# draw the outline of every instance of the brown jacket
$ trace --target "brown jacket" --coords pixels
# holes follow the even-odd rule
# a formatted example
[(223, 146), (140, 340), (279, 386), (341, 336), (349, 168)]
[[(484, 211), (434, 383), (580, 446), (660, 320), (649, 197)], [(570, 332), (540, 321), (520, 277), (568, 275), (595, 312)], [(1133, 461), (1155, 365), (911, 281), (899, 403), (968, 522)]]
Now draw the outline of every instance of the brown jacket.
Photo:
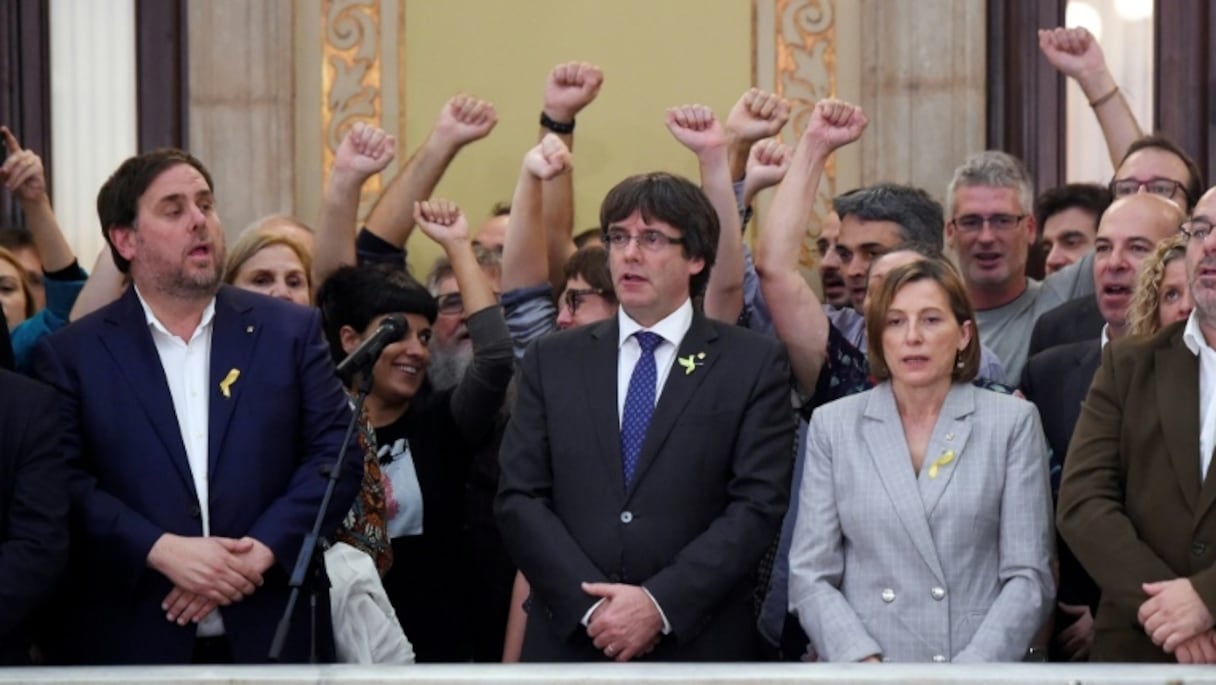
[(1147, 599), (1141, 583), (1184, 577), (1189, 578), (1210, 610), (1216, 611), (1216, 478), (1203, 479), (1200, 474), (1199, 359), (1183, 343), (1184, 321), (1170, 326), (1151, 338), (1108, 344), (1078, 421), (1065, 464), (1056, 518), (1061, 534), (1102, 590), (1091, 659), (1095, 661), (1175, 661), (1152, 643), (1137, 620), (1138, 607)]

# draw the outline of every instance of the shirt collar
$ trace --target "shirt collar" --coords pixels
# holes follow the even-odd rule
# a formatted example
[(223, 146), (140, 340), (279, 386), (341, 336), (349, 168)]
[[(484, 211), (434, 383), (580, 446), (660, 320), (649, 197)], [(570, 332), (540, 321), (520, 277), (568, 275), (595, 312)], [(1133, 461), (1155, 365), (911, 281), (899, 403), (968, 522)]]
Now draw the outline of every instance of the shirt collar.
[(623, 307), (618, 309), (619, 331), (618, 347), (623, 346), (625, 342), (637, 332), (645, 329), (659, 335), (665, 341), (678, 346), (691, 326), (693, 312), (690, 298), (686, 299), (680, 307), (650, 328), (645, 328), (629, 316)]
[(1197, 310), (1193, 310), (1189, 316), (1183, 334), (1183, 341), (1187, 348), (1194, 354), (1198, 356), (1202, 348), (1206, 348), (1211, 349), (1207, 342), (1199, 325), (1197, 314)]
[(1104, 349), (1110, 341), (1109, 332), (1109, 324), (1107, 323), (1102, 326), (1100, 339), (1101, 345), (1101, 349)]
[[(145, 315), (146, 322), (149, 327), (171, 338), (177, 337), (168, 330), (154, 313), (142, 295), (138, 287), (133, 284), (136, 295)], [(212, 296), (204, 310), (198, 326), (191, 336), (191, 341), (209, 327), (213, 319), (215, 311), (215, 296)]]

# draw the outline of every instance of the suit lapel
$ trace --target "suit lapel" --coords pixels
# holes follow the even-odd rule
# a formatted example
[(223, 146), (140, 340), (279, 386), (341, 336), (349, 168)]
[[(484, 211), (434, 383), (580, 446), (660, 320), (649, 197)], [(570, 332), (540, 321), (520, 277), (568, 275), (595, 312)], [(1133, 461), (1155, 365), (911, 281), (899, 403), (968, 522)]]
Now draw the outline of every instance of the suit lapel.
[(209, 379), (209, 393), (208, 474), (214, 474), (231, 418), (246, 386), (255, 380), (247, 377), (257, 372), (250, 367), (250, 359), (261, 328), (253, 322), (250, 304), (233, 302), (232, 292), (225, 287), (217, 295), (213, 322)]
[(1199, 469), (1200, 406), (1198, 383), (1199, 359), (1186, 348), (1181, 339), (1182, 328), (1170, 339), (1169, 346), (1156, 350), (1154, 371), (1158, 411), (1169, 459), (1188, 507), (1199, 518), (1216, 496), (1216, 483), (1208, 483), (1200, 497), (1202, 478)]
[(145, 312), (136, 294), (134, 287), (130, 287), (115, 308), (108, 310), (105, 321), (111, 327), (100, 340), (122, 372), (148, 419), (152, 430), (164, 445), (165, 453), (179, 473), (190, 492), (195, 493), (192, 475), (164, 370), (151, 335)]
[[(703, 315), (694, 313), (691, 325), (673, 359), (672, 364), (648, 427), (636, 468), (630, 493), (634, 490), (663, 447), (671, 431), (690, 400), (706, 378), (710, 375), (719, 355), (715, 354), (712, 346), (718, 337), (711, 324)], [(685, 358), (692, 366), (688, 367), (679, 363), (679, 358)]]
[(614, 316), (600, 324), (591, 324), (589, 337), (583, 340), (587, 347), (581, 354), (585, 385), (584, 395), (588, 404), (589, 413), (599, 446), (598, 452), (615, 490), (623, 499), (625, 490), (620, 438), (620, 419), (618, 407), (618, 393), (625, 391), (618, 386), (619, 325), (618, 318)]
[(960, 462), (966, 455), (965, 449), (971, 429), (971, 422), (965, 419), (974, 412), (974, 393), (978, 391), (971, 386), (955, 384), (947, 395), (926, 451), (925, 459), (918, 479), (926, 516), (931, 519), (937, 505), (959, 468)]
[(863, 419), (862, 434), (869, 454), (889, 499), (909, 537), (927, 565), (941, 582), (946, 581), (928, 523), (926, 512), (913, 471), (904, 433), (889, 383), (881, 383), (870, 392)]

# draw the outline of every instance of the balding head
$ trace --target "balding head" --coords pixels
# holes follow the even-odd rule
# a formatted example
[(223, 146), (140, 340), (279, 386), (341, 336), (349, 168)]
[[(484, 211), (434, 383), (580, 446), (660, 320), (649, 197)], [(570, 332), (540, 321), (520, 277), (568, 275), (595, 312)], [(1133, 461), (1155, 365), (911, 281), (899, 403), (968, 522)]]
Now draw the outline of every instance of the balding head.
[(1175, 235), (1184, 219), (1182, 212), (1174, 202), (1157, 195), (1141, 193), (1120, 198), (1113, 202), (1103, 215), (1099, 225), (1095, 246), (1094, 271), (1095, 295), (1099, 309), (1108, 325), (1108, 333), (1113, 340), (1121, 337), (1125, 332), (1129, 307), (1140, 265), (1153, 251), (1158, 243)]

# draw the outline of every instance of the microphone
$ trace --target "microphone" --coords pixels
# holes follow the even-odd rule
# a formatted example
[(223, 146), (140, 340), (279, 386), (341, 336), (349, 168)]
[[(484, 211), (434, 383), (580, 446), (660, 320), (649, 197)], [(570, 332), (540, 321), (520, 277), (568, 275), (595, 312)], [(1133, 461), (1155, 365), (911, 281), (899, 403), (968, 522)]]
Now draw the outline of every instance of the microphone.
[(403, 314), (395, 314), (385, 317), (375, 331), (371, 334), (337, 366), (337, 373), (344, 383), (349, 384), (356, 373), (371, 368), (387, 346), (404, 338), (409, 330), (409, 325)]

